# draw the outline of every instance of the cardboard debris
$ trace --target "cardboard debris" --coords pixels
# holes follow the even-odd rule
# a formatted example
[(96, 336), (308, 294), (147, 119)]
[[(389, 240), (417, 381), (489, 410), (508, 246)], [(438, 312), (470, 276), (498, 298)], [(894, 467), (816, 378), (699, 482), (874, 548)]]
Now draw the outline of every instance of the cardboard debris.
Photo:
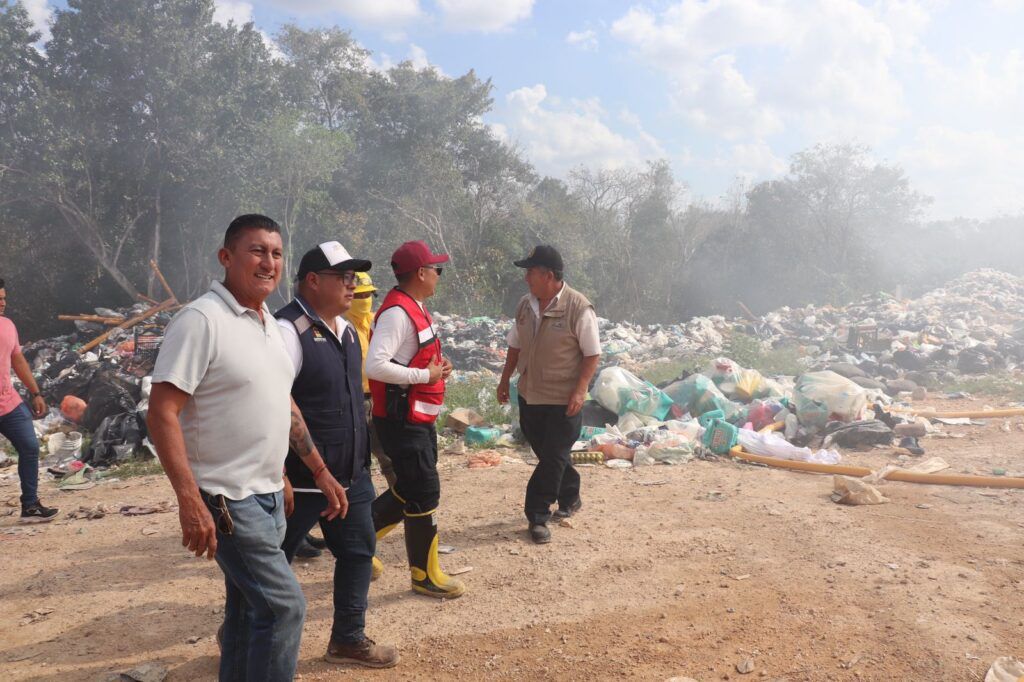
[(840, 504), (853, 506), (882, 504), (890, 501), (882, 495), (879, 490), (872, 485), (851, 477), (834, 475), (834, 489), (832, 495), (832, 501)]

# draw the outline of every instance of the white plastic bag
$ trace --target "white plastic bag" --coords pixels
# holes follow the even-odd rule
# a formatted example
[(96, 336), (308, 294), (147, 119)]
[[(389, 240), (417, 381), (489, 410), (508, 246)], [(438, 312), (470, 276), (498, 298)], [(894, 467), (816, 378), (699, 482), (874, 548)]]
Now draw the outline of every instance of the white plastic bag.
[(806, 447), (801, 448), (793, 445), (774, 432), (757, 432), (741, 428), (738, 433), (738, 441), (743, 450), (753, 454), (788, 460), (827, 464), (838, 464), (841, 458), (840, 454), (834, 450), (823, 450), (813, 451)]

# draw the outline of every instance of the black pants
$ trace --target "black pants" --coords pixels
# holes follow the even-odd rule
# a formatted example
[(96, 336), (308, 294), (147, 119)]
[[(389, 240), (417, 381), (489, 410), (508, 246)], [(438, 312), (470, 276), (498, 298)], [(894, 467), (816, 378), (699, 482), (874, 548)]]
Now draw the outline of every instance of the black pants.
[(539, 461), (527, 485), (524, 512), (530, 524), (545, 523), (551, 518), (550, 506), (557, 502), (560, 508), (566, 508), (576, 502), (580, 493), (580, 476), (571, 463), (571, 448), (581, 432), (582, 413), (569, 417), (565, 414), (567, 405), (528, 405), (520, 395), (519, 404), (521, 429)]
[(406, 503), (405, 511), (411, 513), (424, 513), (432, 511), (438, 507), (440, 495), (440, 484), (437, 468), (438, 455), (436, 430), (433, 424), (412, 424), (404, 420), (373, 417), (376, 432), (385, 453), (390, 458), (396, 479), (393, 488), (395, 492)]

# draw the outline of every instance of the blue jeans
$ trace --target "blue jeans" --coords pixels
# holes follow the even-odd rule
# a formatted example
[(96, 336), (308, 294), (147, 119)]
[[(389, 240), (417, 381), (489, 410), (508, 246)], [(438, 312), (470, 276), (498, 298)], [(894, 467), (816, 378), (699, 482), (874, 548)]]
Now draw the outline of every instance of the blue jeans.
[(252, 495), (238, 501), (223, 498), (234, 525), (232, 534), (223, 534), (219, 498), (203, 492), (203, 497), (217, 525), (217, 542), (216, 559), (225, 576), (226, 592), (219, 680), (287, 681), (293, 679), (296, 669), (306, 605), (302, 590), (280, 546), (285, 534), (283, 492)]
[(10, 441), (18, 454), (18, 471), (21, 488), (21, 503), (23, 507), (38, 502), (38, 483), (39, 443), (34, 430), (31, 412), (25, 403), (21, 402), (14, 410), (0, 417), (0, 433)]
[(332, 640), (339, 643), (358, 643), (364, 638), (365, 619), (376, 539), (371, 510), (376, 495), (369, 472), (365, 472), (346, 490), (349, 506), (346, 518), (339, 517), (327, 522), (319, 514), (327, 507), (324, 494), (295, 492), (295, 505), (293, 513), (288, 519), (283, 549), (290, 562), (298, 547), (310, 529), (319, 522), (327, 547), (335, 558), (333, 594), (334, 614), (331, 635)]

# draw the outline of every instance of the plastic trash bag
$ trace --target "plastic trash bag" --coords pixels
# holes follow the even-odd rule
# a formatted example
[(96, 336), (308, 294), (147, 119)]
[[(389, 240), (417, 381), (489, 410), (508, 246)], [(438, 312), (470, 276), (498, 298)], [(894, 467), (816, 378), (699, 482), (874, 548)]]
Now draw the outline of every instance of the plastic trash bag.
[(728, 399), (745, 403), (755, 399), (774, 398), (782, 398), (785, 392), (780, 385), (775, 382), (765, 378), (759, 371), (742, 367), (729, 358), (719, 357), (702, 373), (710, 378), (723, 394)]
[(815, 452), (806, 447), (800, 448), (790, 443), (781, 436), (773, 432), (757, 432), (744, 429), (740, 429), (738, 435), (738, 442), (744, 451), (758, 455), (794, 461), (800, 461), (824, 464), (838, 464), (842, 456), (836, 451), (823, 449)]
[(603, 406), (621, 416), (629, 412), (651, 416), (663, 421), (674, 403), (671, 398), (652, 384), (619, 367), (608, 367), (601, 371), (590, 394)]
[(726, 420), (732, 423), (746, 417), (746, 412), (742, 406), (728, 399), (714, 383), (710, 378), (701, 374), (694, 374), (684, 379), (673, 383), (664, 389), (665, 394), (679, 407), (693, 416), (698, 416), (714, 410), (721, 410)]
[(867, 406), (867, 392), (854, 382), (830, 370), (802, 374), (797, 380), (794, 395), (794, 404), (797, 417), (802, 425), (814, 428), (822, 428), (830, 421), (852, 422), (857, 421)]

